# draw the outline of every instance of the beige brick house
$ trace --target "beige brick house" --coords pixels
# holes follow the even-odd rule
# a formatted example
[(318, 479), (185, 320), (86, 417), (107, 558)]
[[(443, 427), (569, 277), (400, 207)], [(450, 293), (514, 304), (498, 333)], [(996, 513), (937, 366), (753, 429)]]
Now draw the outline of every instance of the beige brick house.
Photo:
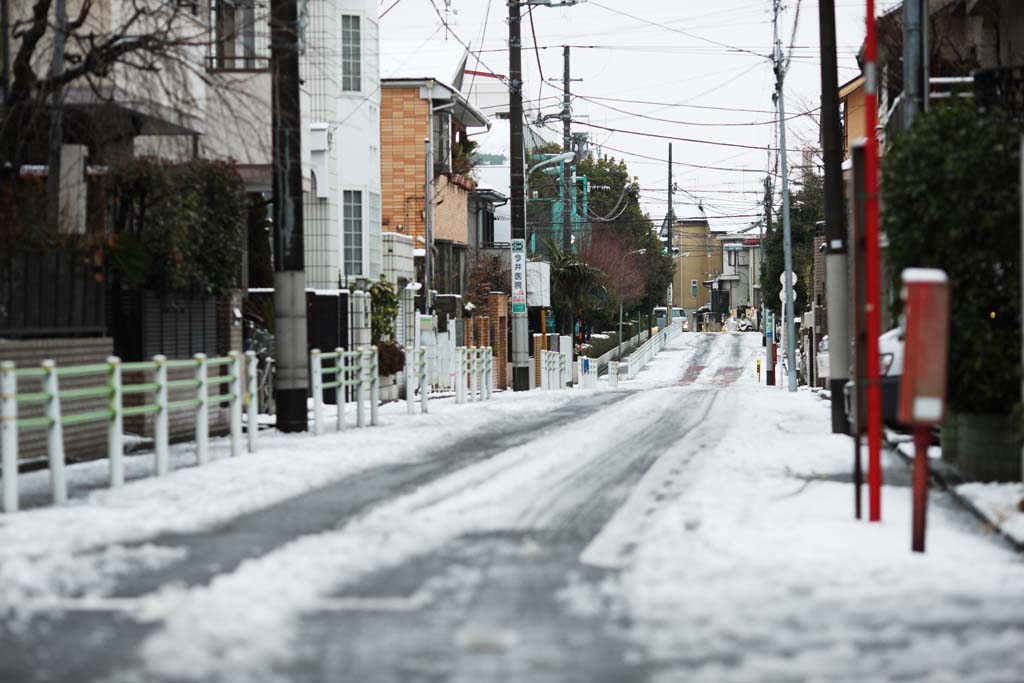
[(432, 288), (440, 293), (463, 294), (469, 244), (468, 198), (475, 185), (467, 175), (470, 165), (465, 151), (468, 129), (490, 127), (488, 118), (469, 103), (457, 89), (438, 80), (429, 78), (382, 79), (381, 127), (382, 228), (384, 232), (395, 232), (413, 237), (417, 279), (421, 281), (426, 244), (424, 213), (425, 206), (426, 140), (430, 140), (432, 149), (433, 245), (434, 262)]

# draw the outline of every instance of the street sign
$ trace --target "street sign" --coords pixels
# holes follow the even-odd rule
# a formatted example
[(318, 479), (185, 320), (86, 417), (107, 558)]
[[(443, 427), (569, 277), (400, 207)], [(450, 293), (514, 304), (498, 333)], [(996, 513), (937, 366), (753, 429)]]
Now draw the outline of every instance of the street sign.
[[(786, 297), (785, 289), (781, 289), (779, 293), (779, 298), (781, 302), (785, 303)], [(793, 296), (794, 304), (797, 299), (797, 293), (794, 289)]]
[[(780, 275), (780, 283), (784, 288), (785, 284), (785, 279), (786, 273), (784, 270)], [(794, 271), (792, 274), (792, 283), (794, 287), (797, 283), (798, 279), (797, 275)]]
[(525, 314), (527, 302), (526, 275), (526, 241), (522, 239), (513, 239), (511, 243), (511, 266), (512, 288), (511, 297), (513, 314)]

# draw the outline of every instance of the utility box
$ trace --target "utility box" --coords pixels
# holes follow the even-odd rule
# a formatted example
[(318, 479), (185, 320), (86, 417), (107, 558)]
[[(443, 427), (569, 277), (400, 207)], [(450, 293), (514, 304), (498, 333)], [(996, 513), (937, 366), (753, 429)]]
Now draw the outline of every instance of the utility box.
[(944, 420), (948, 349), (950, 296), (948, 278), (943, 271), (936, 269), (912, 268), (902, 272), (904, 311), (904, 366), (900, 389), (899, 421), (912, 426), (925, 427), (940, 423)]

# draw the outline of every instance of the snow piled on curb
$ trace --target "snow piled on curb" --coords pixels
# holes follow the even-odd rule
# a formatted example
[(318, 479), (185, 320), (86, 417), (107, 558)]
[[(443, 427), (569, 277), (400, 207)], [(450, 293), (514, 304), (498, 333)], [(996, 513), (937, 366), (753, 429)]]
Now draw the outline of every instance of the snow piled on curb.
[(994, 525), (1018, 544), (1024, 546), (1024, 494), (1024, 483), (967, 483), (957, 487), (957, 493), (965, 498)]

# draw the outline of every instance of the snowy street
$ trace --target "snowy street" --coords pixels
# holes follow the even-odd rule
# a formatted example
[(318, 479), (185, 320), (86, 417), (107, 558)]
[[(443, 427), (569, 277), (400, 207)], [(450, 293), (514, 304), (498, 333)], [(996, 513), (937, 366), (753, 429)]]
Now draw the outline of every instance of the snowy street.
[[(591, 391), (503, 392), (490, 402), (455, 406), (453, 399), (433, 401), (430, 414), (407, 416), (402, 405), (384, 406), (380, 427), (321, 436), (267, 434), (258, 454), (229, 460), (226, 443), (213, 443), (215, 462), (205, 468), (181, 467), (164, 479), (142, 479), (118, 490), (101, 489), (103, 462), (71, 468), (72, 502), (45, 508), (45, 472), (26, 476), (28, 511), (0, 517), (0, 682), (317, 681), (364, 683), (873, 681), (1017, 683), (1024, 679), (1024, 561), (941, 492), (931, 492), (927, 554), (910, 553), (910, 474), (896, 456), (887, 458), (882, 524), (854, 521), (850, 438), (830, 435), (828, 404), (808, 390), (792, 394), (759, 383), (754, 366), (763, 353), (760, 334), (686, 334), (675, 339), (635, 380)], [(180, 463), (190, 462), (188, 443), (171, 454)]]

